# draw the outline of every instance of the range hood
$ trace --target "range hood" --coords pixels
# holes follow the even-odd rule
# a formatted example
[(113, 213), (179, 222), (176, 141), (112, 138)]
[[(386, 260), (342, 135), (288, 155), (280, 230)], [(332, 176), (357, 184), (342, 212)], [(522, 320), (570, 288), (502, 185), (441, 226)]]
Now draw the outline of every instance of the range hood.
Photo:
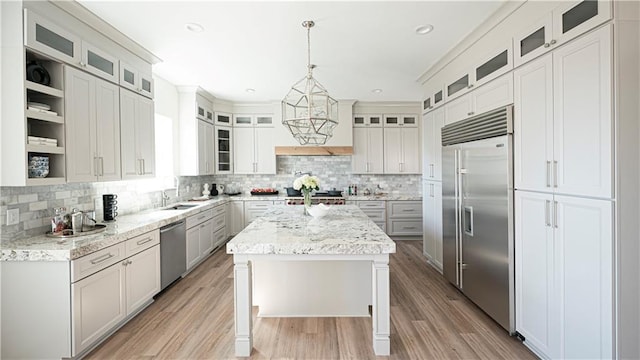
[(337, 155), (353, 155), (353, 146), (275, 146), (275, 154), (278, 155), (318, 156)]

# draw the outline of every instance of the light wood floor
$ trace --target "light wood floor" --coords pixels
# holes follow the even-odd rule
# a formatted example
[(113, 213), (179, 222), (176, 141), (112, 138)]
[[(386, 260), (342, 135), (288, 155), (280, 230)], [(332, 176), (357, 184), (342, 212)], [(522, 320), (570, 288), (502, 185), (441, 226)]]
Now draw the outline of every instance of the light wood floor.
[[(428, 265), (421, 252), (421, 241), (397, 241), (397, 254), (392, 254), (390, 262), (391, 312), (391, 359), (537, 359), (534, 355), (517, 340), (508, 336), (506, 332), (456, 290), (436, 271)], [(161, 359), (234, 359), (233, 288), (232, 257), (220, 250), (190, 274), (157, 298), (155, 302), (88, 355), (86, 359)], [(375, 359), (372, 349), (371, 318), (256, 318), (254, 308), (254, 346), (251, 359)]]

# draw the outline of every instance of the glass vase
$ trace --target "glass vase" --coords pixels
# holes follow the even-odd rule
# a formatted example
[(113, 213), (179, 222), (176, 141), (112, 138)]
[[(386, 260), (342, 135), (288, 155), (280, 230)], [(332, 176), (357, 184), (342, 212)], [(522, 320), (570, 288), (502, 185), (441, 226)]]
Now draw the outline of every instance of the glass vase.
[(303, 189), (304, 203), (304, 214), (306, 215), (310, 215), (308, 211), (311, 205), (311, 191), (304, 191)]

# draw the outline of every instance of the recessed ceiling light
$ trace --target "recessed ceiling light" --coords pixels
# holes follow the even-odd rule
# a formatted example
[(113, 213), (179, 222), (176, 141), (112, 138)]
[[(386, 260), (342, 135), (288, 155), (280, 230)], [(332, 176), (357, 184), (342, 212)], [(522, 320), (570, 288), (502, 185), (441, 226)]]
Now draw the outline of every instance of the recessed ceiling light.
[(204, 27), (201, 25), (197, 23), (187, 23), (184, 25), (186, 29), (192, 32), (198, 33), (204, 31)]
[(254, 93), (255, 91), (255, 89), (251, 88), (247, 88), (245, 91), (248, 93)]
[(426, 25), (421, 25), (417, 27), (416, 28), (415, 30), (416, 34), (420, 35), (424, 35), (430, 33), (433, 29), (434, 28), (433, 25), (428, 24)]
[(378, 88), (374, 89), (373, 88), (372, 92), (378, 94), (383, 92), (383, 90)]

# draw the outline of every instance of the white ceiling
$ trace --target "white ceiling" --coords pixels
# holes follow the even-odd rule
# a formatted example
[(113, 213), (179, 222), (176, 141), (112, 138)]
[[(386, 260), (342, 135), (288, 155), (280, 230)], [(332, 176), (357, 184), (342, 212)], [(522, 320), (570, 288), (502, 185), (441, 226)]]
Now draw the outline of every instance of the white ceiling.
[[(199, 1), (116, 1), (78, 0), (81, 4), (162, 59), (162, 63), (154, 65), (154, 73), (176, 85), (199, 85), (218, 98), (248, 102), (279, 100), (286, 95), (292, 84), (306, 75), (306, 31), (301, 24), (303, 20), (313, 20), (316, 24), (311, 31), (311, 62), (318, 66), (314, 71), (315, 78), (323, 84), (334, 98), (367, 101), (420, 101), (423, 91), (415, 80), (451, 48), (501, 6), (503, 0), (481, 1), (434, 1), (404, 2), (394, 1), (362, 2), (299, 1), (295, 2)], [(421, 24), (432, 24), (435, 28), (429, 35), (417, 36), (414, 29)], [(191, 33), (183, 25), (190, 22), (200, 23), (206, 30), (201, 33)], [(255, 93), (246, 93), (247, 88), (255, 88)], [(384, 90), (378, 94), (371, 92), (377, 88)]]

